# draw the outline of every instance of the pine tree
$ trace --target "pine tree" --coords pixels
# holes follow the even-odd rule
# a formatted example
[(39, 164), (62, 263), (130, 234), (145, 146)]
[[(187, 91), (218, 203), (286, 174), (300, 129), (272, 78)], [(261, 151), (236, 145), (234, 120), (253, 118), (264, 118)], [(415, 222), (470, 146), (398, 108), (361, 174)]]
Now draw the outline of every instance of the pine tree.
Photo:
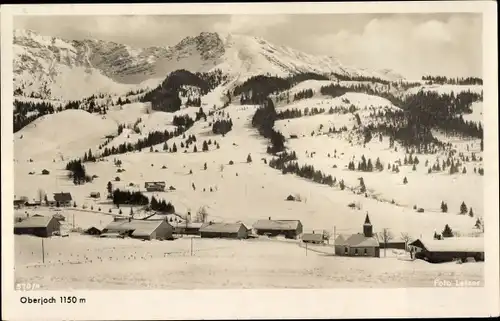
[(464, 167), (462, 171), (462, 174), (466, 174), (467, 172), (466, 168)]
[(209, 147), (207, 142), (205, 141), (203, 142), (202, 151), (203, 151), (205, 152), (209, 150)]
[(469, 210), (469, 216), (471, 217), (475, 216), (474, 215), (472, 208), (472, 206)]
[(412, 168), (413, 171), (416, 171), (416, 168), (415, 163)]
[(448, 207), (446, 203), (443, 202), (445, 201), (442, 201), (441, 206), (441, 210), (443, 213), (447, 213), (448, 211)]
[(407, 184), (408, 182), (407, 177), (404, 177), (403, 182), (403, 184)]
[(372, 172), (373, 170), (373, 166), (371, 160), (372, 159), (368, 159), (367, 168), (366, 166), (366, 171)]
[(204, 170), (207, 170), (207, 164), (205, 161), (204, 166)]
[(342, 179), (339, 183), (339, 186), (341, 190), (344, 190), (345, 189), (345, 185), (343, 180)]
[(366, 187), (364, 181), (365, 180), (361, 177), (360, 179), (359, 177), (360, 185), (360, 191), (361, 193), (365, 193), (366, 191)]
[(177, 147), (175, 143), (174, 142), (172, 149), (172, 150), (175, 154), (177, 151)]
[(251, 155), (249, 154), (248, 153), (247, 159), (247, 163), (251, 163), (252, 161)]
[(445, 237), (453, 237), (453, 232), (451, 228), (448, 224), (446, 224), (444, 229), (442, 233), (442, 236)]
[(197, 147), (198, 146), (194, 145), (193, 152), (196, 153), (198, 152)]
[(462, 202), (461, 206), (460, 207), (460, 214), (466, 214), (468, 210), (466, 205), (465, 202)]

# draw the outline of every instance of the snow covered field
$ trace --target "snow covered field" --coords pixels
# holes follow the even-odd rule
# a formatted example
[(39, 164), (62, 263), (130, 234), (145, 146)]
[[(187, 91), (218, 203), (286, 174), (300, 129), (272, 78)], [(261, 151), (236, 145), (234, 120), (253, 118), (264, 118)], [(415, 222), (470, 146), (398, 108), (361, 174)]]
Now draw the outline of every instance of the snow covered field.
[(15, 281), (41, 284), (41, 289), (54, 290), (65, 289), (204, 289), (241, 288), (331, 288), (376, 287), (433, 287), (435, 279), (448, 280), (457, 279), (482, 281), (484, 263), (458, 264), (432, 264), (421, 261), (404, 261), (393, 255), (379, 258), (359, 258), (337, 257), (316, 252), (312, 250), (307, 251), (294, 242), (284, 242), (255, 239), (247, 241), (194, 238), (193, 243), (193, 255), (191, 256), (191, 240), (187, 237), (171, 241), (141, 241), (129, 239), (100, 239), (89, 236), (72, 235), (66, 238), (52, 238), (45, 241), (46, 263), (41, 265), (41, 242), (39, 238), (24, 236), (15, 236), (16, 258)]

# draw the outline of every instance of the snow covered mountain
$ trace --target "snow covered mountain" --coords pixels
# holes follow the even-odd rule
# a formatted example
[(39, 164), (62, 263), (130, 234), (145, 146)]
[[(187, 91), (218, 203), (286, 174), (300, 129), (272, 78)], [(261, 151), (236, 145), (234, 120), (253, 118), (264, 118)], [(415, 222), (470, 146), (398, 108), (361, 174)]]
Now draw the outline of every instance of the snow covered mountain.
[(214, 33), (204, 32), (194, 37), (187, 37), (174, 46), (166, 47), (134, 48), (130, 46), (107, 41), (95, 40), (69, 40), (40, 35), (31, 30), (14, 30), (14, 77), (16, 96), (34, 96), (38, 98), (79, 99), (96, 93), (105, 92), (121, 93), (127, 91), (156, 86), (170, 72), (180, 69), (184, 69), (194, 72), (200, 72), (218, 69), (231, 76), (236, 77), (241, 81), (253, 75), (264, 74), (283, 76), (300, 72), (312, 72), (332, 75), (374, 77), (390, 80), (402, 79), (401, 76), (389, 70), (373, 71), (345, 66), (334, 57), (310, 55), (287, 47), (274, 45), (261, 38), (231, 34), (224, 36)]

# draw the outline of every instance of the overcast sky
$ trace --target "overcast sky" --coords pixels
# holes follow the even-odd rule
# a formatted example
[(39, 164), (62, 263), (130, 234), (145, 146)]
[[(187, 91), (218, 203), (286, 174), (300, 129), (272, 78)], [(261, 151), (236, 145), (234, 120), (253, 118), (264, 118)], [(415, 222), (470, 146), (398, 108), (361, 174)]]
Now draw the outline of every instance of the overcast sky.
[(379, 69), (390, 68), (409, 78), (419, 78), (424, 74), (436, 74), (452, 76), (482, 76), (482, 18), (480, 14), (335, 14), (313, 15), (237, 15), (137, 16), (19, 16), (14, 19), (14, 28), (32, 29), (43, 34), (70, 39), (92, 38), (113, 41), (139, 47), (174, 45), (186, 36), (194, 36), (203, 31), (244, 34), (259, 36), (273, 43), (288, 46), (311, 54), (330, 55), (336, 56), (342, 63), (359, 67)]

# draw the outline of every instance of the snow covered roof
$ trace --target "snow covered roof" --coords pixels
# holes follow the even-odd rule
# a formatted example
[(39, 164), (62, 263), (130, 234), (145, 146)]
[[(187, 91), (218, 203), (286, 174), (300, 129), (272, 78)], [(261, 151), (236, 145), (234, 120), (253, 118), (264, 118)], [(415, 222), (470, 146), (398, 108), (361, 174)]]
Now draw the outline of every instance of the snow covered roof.
[(244, 224), (240, 223), (214, 223), (212, 224), (206, 225), (201, 228), (200, 227), (200, 232), (208, 232), (227, 233), (238, 233), (242, 226), (245, 228)]
[(132, 221), (124, 220), (114, 221), (108, 224), (105, 229), (109, 232), (113, 232), (113, 231), (117, 232), (134, 231), (141, 231), (141, 233), (145, 233), (150, 234), (154, 232), (164, 221), (156, 220), (130, 220)]
[(323, 236), (322, 234), (314, 233), (304, 233), (302, 236), (302, 240), (307, 241), (321, 241), (323, 240)]
[(41, 228), (46, 227), (49, 225), (50, 221), (54, 219), (55, 220), (56, 219), (50, 216), (33, 216), (25, 219), (20, 222), (14, 224), (15, 229), (16, 228)]
[(379, 242), (376, 237), (367, 237), (363, 234), (359, 233), (355, 234), (353, 234), (349, 236), (344, 236), (340, 235), (336, 238), (335, 243), (335, 245), (344, 245), (352, 247), (378, 247), (380, 246)]
[(411, 243), (410, 245), (417, 246), (419, 240), (425, 248), (429, 251), (434, 252), (484, 252), (484, 238), (480, 237), (452, 237), (448, 238), (445, 238), (441, 240), (429, 239), (419, 239)]
[(270, 230), (296, 230), (301, 222), (298, 220), (260, 220), (253, 224), (253, 228), (257, 229)]

